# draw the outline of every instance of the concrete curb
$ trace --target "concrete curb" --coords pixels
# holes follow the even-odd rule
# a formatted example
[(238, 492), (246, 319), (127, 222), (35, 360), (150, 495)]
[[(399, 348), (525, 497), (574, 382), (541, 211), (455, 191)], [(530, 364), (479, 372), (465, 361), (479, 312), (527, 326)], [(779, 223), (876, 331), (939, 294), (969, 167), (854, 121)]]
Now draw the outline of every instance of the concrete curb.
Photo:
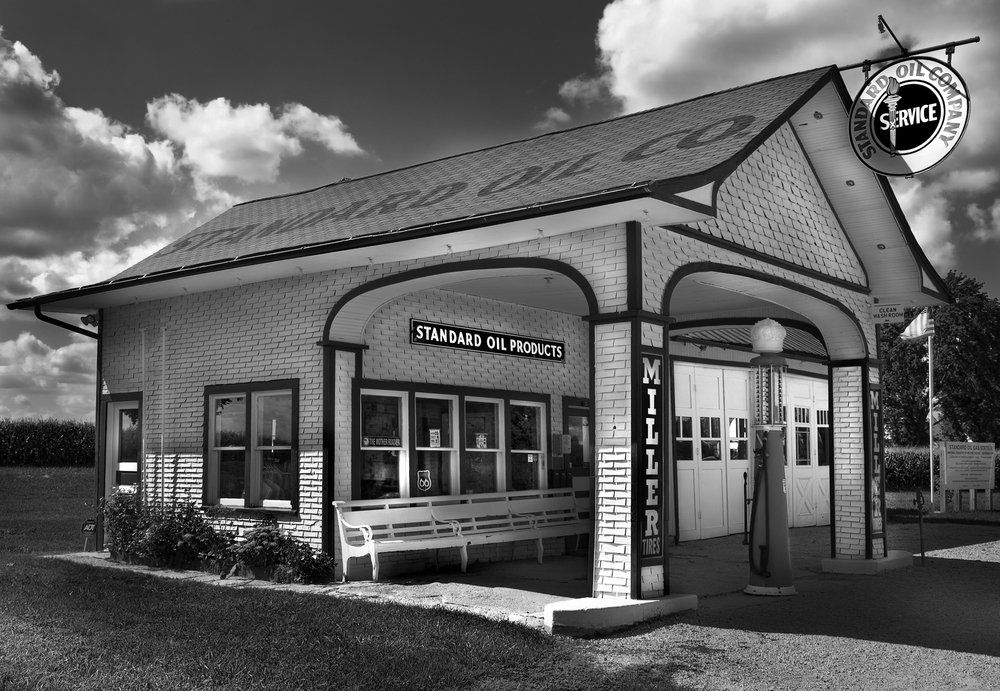
[(913, 565), (913, 555), (908, 552), (900, 550), (891, 550), (885, 558), (859, 560), (841, 559), (832, 559), (828, 558), (822, 560), (822, 571), (828, 573), (863, 575), (875, 575), (886, 571), (909, 567)]
[(550, 633), (576, 637), (591, 637), (630, 627), (640, 622), (681, 611), (697, 609), (697, 595), (678, 594), (656, 599), (645, 600), (598, 598), (589, 597), (547, 604), (544, 609), (544, 627)]

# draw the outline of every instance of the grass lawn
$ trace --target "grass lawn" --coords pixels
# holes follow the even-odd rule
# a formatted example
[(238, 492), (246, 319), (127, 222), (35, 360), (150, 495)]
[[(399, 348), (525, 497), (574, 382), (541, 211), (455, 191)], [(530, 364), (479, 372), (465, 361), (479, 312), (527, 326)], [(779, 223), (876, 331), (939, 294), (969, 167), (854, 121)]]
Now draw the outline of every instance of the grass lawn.
[(319, 595), (210, 587), (44, 558), (43, 554), (82, 550), (81, 521), (93, 516), (93, 470), (65, 468), (0, 468), (0, 689), (236, 689), (613, 688), (628, 680), (610, 679), (580, 642), (556, 638), (513, 624), (505, 624), (454, 612), (369, 603)]

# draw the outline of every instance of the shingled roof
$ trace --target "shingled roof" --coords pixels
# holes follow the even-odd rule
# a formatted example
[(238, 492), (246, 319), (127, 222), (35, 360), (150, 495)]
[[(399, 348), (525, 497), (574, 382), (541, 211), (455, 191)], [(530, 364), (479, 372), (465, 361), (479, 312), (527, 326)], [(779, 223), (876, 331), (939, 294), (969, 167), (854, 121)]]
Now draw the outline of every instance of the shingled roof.
[(669, 198), (672, 203), (695, 208), (697, 203), (677, 196), (726, 174), (744, 153), (773, 131), (789, 112), (829, 80), (836, 68), (828, 67), (794, 74), (587, 126), (548, 134), (308, 191), (239, 204), (115, 277), (112, 282), (211, 264), (228, 265), (233, 260), (292, 250), (334, 251), (350, 242), (377, 244), (407, 238), (423, 232), (439, 232), (489, 225), (512, 215), (543, 215), (557, 209), (582, 208), (641, 195)]

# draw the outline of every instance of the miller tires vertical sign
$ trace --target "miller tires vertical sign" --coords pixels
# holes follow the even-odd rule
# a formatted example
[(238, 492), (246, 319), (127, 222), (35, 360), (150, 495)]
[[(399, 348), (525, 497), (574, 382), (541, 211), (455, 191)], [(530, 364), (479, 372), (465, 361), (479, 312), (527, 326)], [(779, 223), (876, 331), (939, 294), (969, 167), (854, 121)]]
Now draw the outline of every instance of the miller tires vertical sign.
[(663, 358), (661, 353), (645, 351), (641, 356), (641, 403), (642, 421), (641, 448), (635, 468), (637, 491), (634, 501), (640, 506), (641, 526), (638, 538), (640, 566), (662, 564), (664, 560), (665, 540), (664, 505), (664, 448), (663, 429), (664, 411)]
[(941, 161), (955, 149), (967, 126), (970, 109), (968, 89), (963, 79), (950, 65), (933, 58), (911, 57), (893, 62), (872, 76), (861, 89), (852, 106), (850, 116), (850, 136), (853, 149), (860, 160), (875, 172), (895, 176), (910, 176), (927, 170)]

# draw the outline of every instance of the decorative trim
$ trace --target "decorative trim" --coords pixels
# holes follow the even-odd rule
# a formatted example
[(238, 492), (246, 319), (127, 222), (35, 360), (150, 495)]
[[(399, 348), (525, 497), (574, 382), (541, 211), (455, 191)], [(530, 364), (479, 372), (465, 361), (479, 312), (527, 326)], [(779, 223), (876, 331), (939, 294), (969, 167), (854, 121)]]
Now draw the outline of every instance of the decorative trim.
[(833, 277), (813, 269), (755, 250), (746, 247), (738, 243), (711, 235), (685, 225), (673, 225), (664, 227), (671, 231), (687, 237), (719, 247), (756, 260), (782, 268), (856, 292), (866, 295), (872, 294), (870, 289), (866, 286)]
[(844, 314), (855, 324), (859, 338), (867, 358), (868, 354), (868, 343), (858, 318), (840, 302), (818, 291), (782, 278), (772, 276), (758, 271), (735, 266), (721, 264), (716, 262), (694, 262), (680, 267), (675, 270), (665, 286), (661, 309), (664, 314), (669, 314), (669, 305), (671, 296), (674, 289), (681, 280), (692, 274), (707, 272), (716, 272), (744, 276), (789, 289), (826, 303), (835, 307)]
[(368, 350), (370, 346), (363, 344), (352, 343), (343, 341), (321, 340), (316, 343), (316, 345), (326, 348), (334, 350), (357, 352)]
[(643, 255), (642, 228), (641, 224), (635, 221), (627, 221), (625, 225), (626, 247), (626, 265), (627, 295), (626, 304), (629, 312), (640, 312), (643, 308)]
[(587, 301), (590, 314), (597, 313), (599, 308), (596, 294), (584, 275), (573, 267), (560, 261), (543, 258), (504, 258), (472, 260), (437, 264), (393, 274), (374, 280), (348, 291), (332, 308), (325, 323), (321, 343), (332, 342), (330, 331), (333, 323), (340, 311), (358, 297), (375, 289), (429, 276), (443, 275), (467, 271), (515, 268), (534, 268), (563, 274), (577, 284)]
[(673, 323), (674, 319), (664, 315), (644, 310), (640, 310), (634, 311), (628, 310), (614, 313), (604, 313), (594, 314), (584, 317), (583, 320), (595, 324), (603, 324), (628, 322), (638, 319), (647, 322), (664, 325)]
[(815, 182), (822, 194), (831, 212), (832, 212), (843, 237), (847, 242), (865, 277), (865, 285), (870, 287), (870, 278), (867, 268), (861, 259), (849, 235), (844, 229), (844, 225), (838, 213), (829, 196), (825, 186), (821, 182), (815, 167), (804, 146), (797, 132), (795, 127), (790, 125), (789, 130), (800, 148), (802, 156), (812, 173)]

